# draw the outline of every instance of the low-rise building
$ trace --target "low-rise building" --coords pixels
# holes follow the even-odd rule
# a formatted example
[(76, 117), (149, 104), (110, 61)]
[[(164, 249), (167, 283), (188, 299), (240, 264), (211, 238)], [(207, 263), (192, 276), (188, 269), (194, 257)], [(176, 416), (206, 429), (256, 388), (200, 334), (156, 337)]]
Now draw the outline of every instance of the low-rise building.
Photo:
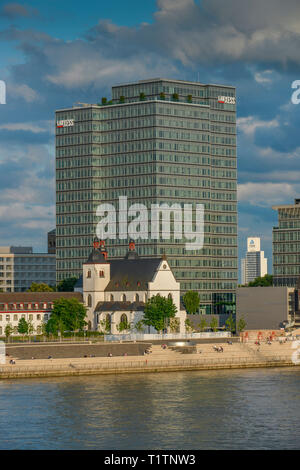
[(56, 258), (55, 254), (45, 253), (33, 253), (32, 247), (9, 247), (0, 247), (0, 292), (24, 292), (29, 289), (32, 283), (45, 283), (49, 285), (56, 285)]
[(274, 329), (278, 329), (282, 328), (288, 324), (294, 324), (295, 308), (295, 289), (281, 286), (275, 287), (243, 287), (237, 288), (236, 320), (238, 325), (241, 318), (245, 320), (247, 330)]
[(8, 324), (12, 326), (14, 335), (18, 333), (17, 329), (20, 319), (23, 318), (32, 324), (35, 333), (39, 334), (42, 333), (42, 325), (49, 320), (52, 310), (54, 301), (63, 298), (76, 298), (82, 302), (83, 300), (82, 294), (75, 292), (24, 292), (20, 293), (0, 293), (0, 336), (5, 336), (5, 329)]

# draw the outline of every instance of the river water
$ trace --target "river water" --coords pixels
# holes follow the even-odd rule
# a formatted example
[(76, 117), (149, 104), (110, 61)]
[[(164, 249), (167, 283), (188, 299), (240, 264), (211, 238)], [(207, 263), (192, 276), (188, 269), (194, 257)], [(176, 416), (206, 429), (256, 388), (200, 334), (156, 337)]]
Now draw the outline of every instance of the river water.
[(109, 450), (138, 449), (200, 449), (300, 449), (300, 368), (278, 368), (274, 369), (256, 369), (139, 374), (41, 379), (0, 380), (0, 449), (105, 449)]

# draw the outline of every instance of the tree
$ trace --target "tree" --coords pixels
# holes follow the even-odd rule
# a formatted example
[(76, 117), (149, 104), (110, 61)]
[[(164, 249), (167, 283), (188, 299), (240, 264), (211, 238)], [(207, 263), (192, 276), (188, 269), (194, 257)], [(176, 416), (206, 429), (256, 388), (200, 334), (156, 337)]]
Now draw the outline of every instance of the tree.
[(67, 299), (61, 298), (62, 299), (55, 300), (51, 316), (47, 323), (46, 329), (47, 333), (57, 334), (58, 330), (62, 335), (64, 331), (72, 331), (81, 330), (86, 324), (85, 320), (86, 314), (86, 309), (83, 304), (79, 302), (76, 298)]
[(145, 330), (143, 320), (140, 320), (135, 323), (134, 328), (138, 333), (144, 333)]
[(108, 334), (111, 332), (111, 326), (110, 322), (107, 318), (103, 320), (102, 320), (99, 322), (101, 330), (101, 333)]
[(211, 329), (215, 332), (217, 331), (218, 327), (218, 321), (216, 317), (213, 317), (210, 324)]
[(207, 322), (205, 318), (201, 318), (200, 323), (196, 326), (198, 326), (201, 332), (204, 331), (207, 326)]
[(190, 333), (191, 333), (195, 330), (194, 329), (192, 322), (188, 319), (186, 319), (185, 322), (186, 331)]
[(177, 310), (176, 306), (174, 304), (172, 299), (163, 297), (159, 294), (150, 298), (147, 302), (145, 306), (144, 313), (144, 317), (143, 321), (145, 325), (152, 326), (158, 331), (160, 332), (166, 327), (166, 323), (171, 318), (175, 317)]
[(194, 291), (188, 291), (183, 297), (183, 302), (188, 314), (195, 314), (198, 310), (200, 302), (200, 298), (198, 292)]
[(166, 93), (162, 92), (160, 94), (160, 100), (165, 100), (165, 94)]
[(130, 324), (127, 320), (127, 319), (123, 321), (119, 321), (121, 322), (116, 326), (117, 330), (121, 333), (123, 331), (129, 330), (131, 329), (131, 325)]
[(236, 323), (233, 317), (232, 316), (231, 314), (228, 319), (227, 319), (225, 323), (226, 325), (226, 329), (232, 333), (234, 333), (236, 329)]
[(14, 330), (14, 329), (10, 323), (8, 323), (5, 328), (4, 332), (5, 332), (6, 339), (8, 340), (8, 339), (12, 334)]
[(179, 99), (179, 97), (178, 93), (173, 93), (172, 97), (174, 101), (178, 101)]
[(241, 332), (245, 329), (246, 325), (246, 323), (243, 317), (241, 317), (238, 322), (237, 327), (237, 329), (240, 333)]
[(27, 291), (28, 292), (52, 292), (56, 290), (54, 288), (50, 286), (45, 283), (37, 283), (33, 282), (30, 287)]
[(35, 330), (33, 324), (31, 320), (30, 320), (27, 322), (28, 326), (28, 331), (27, 329), (29, 337), (33, 334)]
[(140, 100), (140, 101), (144, 101), (145, 99), (145, 95), (142, 91), (139, 96)]
[(179, 333), (180, 329), (180, 319), (178, 318), (170, 318), (169, 323), (171, 332), (174, 333)]
[(59, 282), (57, 286), (57, 290), (61, 292), (73, 292), (74, 290), (75, 285), (78, 280), (78, 278), (76, 277), (69, 277), (71, 278), (67, 278)]
[(101, 101), (102, 105), (106, 105), (107, 103), (107, 98), (106, 97), (102, 97)]
[(121, 95), (119, 99), (120, 104), (121, 103), (125, 103), (125, 96)]
[(28, 334), (28, 324), (25, 319), (25, 318), (22, 317), (19, 321), (18, 326), (18, 332), (23, 335), (23, 339), (25, 334)]
[(248, 283), (248, 287), (256, 287), (260, 286), (263, 287), (272, 286), (273, 284), (273, 276), (269, 274), (266, 274), (266, 275), (262, 277), (258, 277), (252, 281)]
[(192, 103), (192, 96), (190, 93), (187, 97), (187, 102)]

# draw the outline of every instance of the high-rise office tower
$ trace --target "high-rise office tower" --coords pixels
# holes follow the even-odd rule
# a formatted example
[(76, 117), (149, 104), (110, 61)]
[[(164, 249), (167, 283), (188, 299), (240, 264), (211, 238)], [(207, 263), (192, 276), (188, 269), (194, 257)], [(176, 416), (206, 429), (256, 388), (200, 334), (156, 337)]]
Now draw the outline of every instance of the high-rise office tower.
[(300, 274), (300, 199), (295, 199), (294, 204), (273, 206), (272, 208), (278, 211), (278, 226), (273, 228), (273, 286), (281, 286), (296, 287), (297, 285)]
[[(148, 208), (153, 204), (203, 204), (205, 208), (204, 247), (200, 250), (186, 251), (184, 239), (136, 240), (137, 251), (142, 257), (166, 254), (183, 293), (189, 290), (198, 290), (201, 300), (201, 311), (208, 313), (224, 311), (234, 299), (237, 280), (236, 109), (235, 87), (221, 85), (206, 85), (199, 83), (165, 79), (152, 79), (113, 87), (111, 102), (104, 99), (98, 104), (84, 104), (56, 111), (56, 174), (57, 196), (56, 208), (57, 224), (56, 241), (58, 281), (64, 278), (80, 274), (82, 263), (87, 259), (99, 219), (96, 215), (96, 207), (102, 203), (111, 203), (118, 209), (119, 196), (127, 196), (129, 206), (134, 203), (142, 203)], [(110, 257), (124, 257), (127, 251), (128, 239), (106, 240)]]
[(256, 278), (265, 276), (267, 273), (267, 258), (264, 257), (264, 251), (260, 251), (260, 238), (256, 237), (247, 237), (247, 250), (245, 258), (241, 261), (242, 279), (242, 285), (247, 284), (252, 281)]

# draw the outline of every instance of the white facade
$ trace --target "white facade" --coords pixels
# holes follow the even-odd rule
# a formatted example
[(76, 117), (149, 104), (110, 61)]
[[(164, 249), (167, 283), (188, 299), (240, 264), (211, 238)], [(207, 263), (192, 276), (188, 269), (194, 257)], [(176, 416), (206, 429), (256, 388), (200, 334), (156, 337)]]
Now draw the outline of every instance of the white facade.
[(264, 257), (264, 251), (260, 251), (260, 238), (256, 237), (247, 237), (247, 250), (245, 258), (241, 260), (241, 280), (243, 285), (247, 284), (252, 281), (256, 278), (265, 276), (267, 273), (267, 258)]

